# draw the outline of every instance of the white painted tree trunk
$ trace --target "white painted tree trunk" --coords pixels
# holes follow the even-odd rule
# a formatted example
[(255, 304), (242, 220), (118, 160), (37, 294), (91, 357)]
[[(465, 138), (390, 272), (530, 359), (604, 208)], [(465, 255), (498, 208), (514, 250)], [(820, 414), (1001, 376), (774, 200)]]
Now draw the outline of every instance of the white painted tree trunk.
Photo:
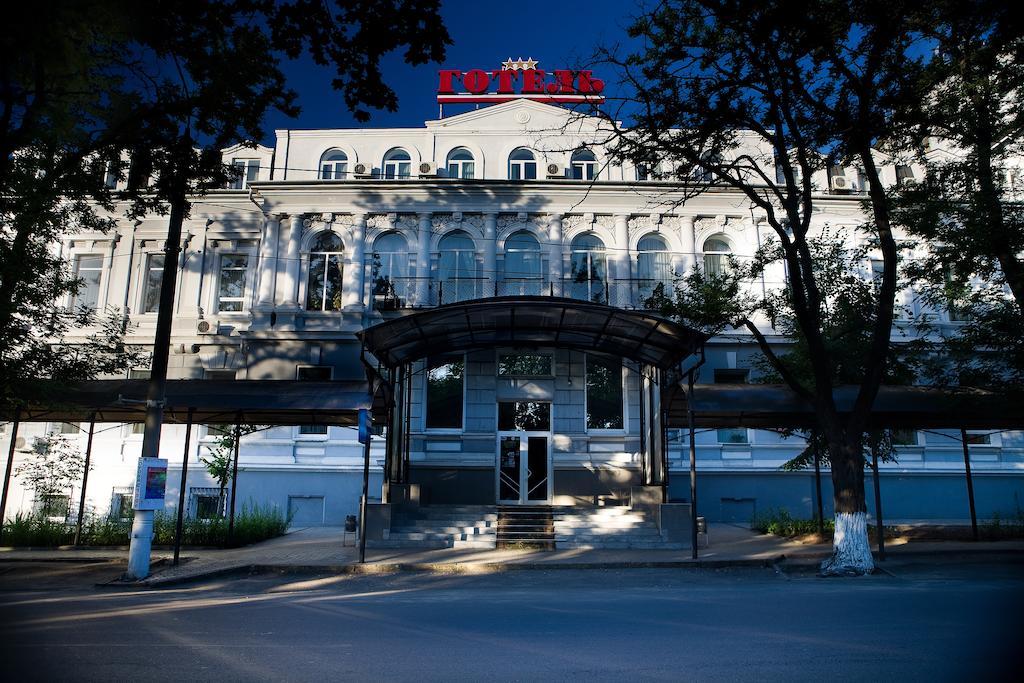
[(865, 512), (849, 513), (838, 512), (835, 516), (835, 527), (833, 553), (831, 557), (822, 562), (819, 573), (824, 576), (842, 576), (861, 575), (869, 573), (875, 568), (867, 534), (867, 516)]

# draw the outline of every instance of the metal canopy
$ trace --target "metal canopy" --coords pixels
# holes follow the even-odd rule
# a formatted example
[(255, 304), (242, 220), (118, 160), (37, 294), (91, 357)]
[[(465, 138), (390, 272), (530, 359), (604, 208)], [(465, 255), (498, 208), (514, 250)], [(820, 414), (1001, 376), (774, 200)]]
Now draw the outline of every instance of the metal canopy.
[[(868, 421), (871, 428), (965, 429), (1024, 429), (1024, 411), (1020, 410), (1021, 398), (979, 389), (914, 386), (881, 386)], [(785, 385), (709, 384), (694, 386), (693, 406), (696, 424), (702, 427), (803, 428), (815, 426), (816, 419), (812, 405)], [(685, 385), (675, 391), (669, 409), (668, 423), (669, 428), (685, 428), (687, 423)], [(835, 389), (835, 401), (840, 412), (851, 411), (859, 387), (843, 386)]]
[(675, 367), (683, 359), (696, 352), (707, 339), (706, 335), (656, 315), (573, 299), (544, 296), (517, 296), (472, 300), (418, 312), (375, 325), (358, 333), (365, 346), (383, 365), (392, 368), (434, 355), (503, 346), (518, 347), (551, 347), (603, 352), (666, 369)]
[[(208, 424), (231, 424), (238, 419), (247, 424), (276, 425), (296, 425), (319, 424), (352, 426), (357, 423), (359, 410), (372, 408), (368, 382), (363, 381), (212, 380), (167, 380), (164, 422), (185, 424), (189, 408), (193, 410), (193, 422)], [(88, 420), (94, 411), (98, 422), (143, 422), (145, 417), (145, 402), (149, 379), (130, 380), (90, 380), (67, 386), (42, 381), (35, 383), (35, 393), (20, 410), (19, 421), (79, 422)], [(6, 409), (0, 413), (4, 419), (13, 419), (14, 409)]]

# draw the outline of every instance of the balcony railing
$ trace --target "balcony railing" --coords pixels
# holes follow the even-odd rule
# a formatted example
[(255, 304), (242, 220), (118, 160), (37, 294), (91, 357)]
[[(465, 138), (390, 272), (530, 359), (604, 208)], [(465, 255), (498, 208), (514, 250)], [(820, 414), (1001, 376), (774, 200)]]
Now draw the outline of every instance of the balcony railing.
[(673, 283), (649, 279), (610, 280), (606, 279), (584, 280), (569, 278), (554, 282), (545, 278), (509, 278), (496, 281), (486, 278), (457, 278), (440, 280), (433, 278), (405, 277), (375, 279), (371, 286), (372, 308), (381, 311), (416, 308), (426, 308), (469, 300), (502, 296), (559, 296), (630, 309), (648, 310), (653, 307), (653, 298), (660, 284), (664, 284), (662, 291), (664, 295), (672, 297)]

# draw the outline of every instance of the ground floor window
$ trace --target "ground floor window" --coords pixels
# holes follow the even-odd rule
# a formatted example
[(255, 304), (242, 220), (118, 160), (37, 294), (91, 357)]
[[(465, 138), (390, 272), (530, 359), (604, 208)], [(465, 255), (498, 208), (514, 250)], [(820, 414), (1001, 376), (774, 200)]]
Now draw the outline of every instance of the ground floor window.
[(191, 503), (192, 517), (199, 519), (215, 519), (223, 517), (226, 509), (226, 503), (228, 492), (226, 488), (222, 494), (219, 488), (193, 488), (191, 495)]
[(463, 424), (464, 359), (460, 358), (449, 358), (431, 359), (428, 364), (427, 379), (426, 428), (438, 428), (461, 429)]
[(624, 429), (622, 370), (621, 360), (592, 355), (586, 355), (586, 409), (587, 429)]
[(748, 430), (745, 428), (719, 428), (717, 432), (718, 443), (723, 444), (749, 444)]
[(70, 497), (63, 494), (46, 494), (41, 496), (38, 503), (41, 516), (49, 518), (58, 518), (63, 519), (67, 518), (70, 508)]
[(133, 516), (133, 492), (131, 487), (115, 487), (112, 492), (111, 504), (109, 516), (112, 519), (124, 521), (130, 520)]

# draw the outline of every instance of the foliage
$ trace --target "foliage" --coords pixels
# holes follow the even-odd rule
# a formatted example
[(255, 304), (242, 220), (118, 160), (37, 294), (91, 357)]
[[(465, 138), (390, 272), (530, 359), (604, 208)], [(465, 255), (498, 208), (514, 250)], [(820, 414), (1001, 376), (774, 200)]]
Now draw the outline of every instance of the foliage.
[[(207, 446), (208, 454), (200, 457), (208, 472), (218, 484), (221, 501), (223, 499), (225, 490), (232, 478), (234, 453), (236, 443), (234, 427), (226, 427), (216, 437), (212, 445)], [(265, 427), (256, 425), (240, 425), (238, 431), (240, 437), (265, 429)]]
[[(4, 524), (3, 533), (4, 543), (16, 547), (55, 547), (74, 543), (75, 525), (47, 519), (43, 515), (19, 513)], [(287, 529), (289, 521), (277, 507), (245, 504), (235, 520), (233, 546), (247, 545), (283, 535)], [(108, 517), (85, 519), (80, 544), (88, 546), (119, 546), (128, 544), (132, 522)], [(183, 546), (228, 547), (228, 521), (222, 518), (206, 520), (187, 517), (183, 521)], [(155, 514), (153, 544), (157, 546), (169, 546), (174, 544), (176, 517), (174, 513), (160, 511)]]
[(74, 484), (80, 480), (84, 471), (84, 457), (75, 443), (56, 434), (34, 439), (32, 455), (17, 466), (15, 472), (35, 494), (36, 499), (41, 501), (48, 496), (67, 495)]
[[(90, 3), (48, 3), (45, 22), (39, 19), (39, 7), (24, 5), (7, 11), (0, 39), (5, 58), (0, 80), (0, 310), (0, 401), (22, 396), (24, 385), (41, 376), (65, 381), (95, 376), (129, 364), (100, 353), (121, 347), (116, 334), (98, 345), (68, 333), (88, 321), (81, 312), (62, 308), (81, 285), (53, 245), (62, 234), (110, 230), (122, 216), (133, 220), (150, 214), (188, 216), (186, 196), (222, 186), (238, 172), (222, 163), (220, 149), (236, 143), (252, 145), (263, 137), (262, 121), (270, 109), (296, 115), (295, 94), (286, 85), (280, 62), (307, 54), (319, 65), (334, 65), (334, 86), (358, 119), (366, 120), (369, 108), (395, 109), (397, 99), (381, 77), (380, 58), (399, 48), (410, 65), (441, 59), (450, 38), (440, 21), (438, 0), (338, 0), (330, 2), (248, 0), (150, 3), (101, 0)], [(119, 179), (128, 189), (113, 189), (107, 179)], [(85, 348), (69, 361), (70, 348)]]
[[(755, 515), (751, 522), (751, 528), (764, 534), (787, 537), (817, 533), (818, 529), (818, 521), (813, 519), (800, 519), (792, 517), (784, 507), (777, 510), (771, 509), (764, 513)], [(832, 533), (834, 529), (834, 522), (827, 518), (824, 522), (824, 527), (827, 533)]]

